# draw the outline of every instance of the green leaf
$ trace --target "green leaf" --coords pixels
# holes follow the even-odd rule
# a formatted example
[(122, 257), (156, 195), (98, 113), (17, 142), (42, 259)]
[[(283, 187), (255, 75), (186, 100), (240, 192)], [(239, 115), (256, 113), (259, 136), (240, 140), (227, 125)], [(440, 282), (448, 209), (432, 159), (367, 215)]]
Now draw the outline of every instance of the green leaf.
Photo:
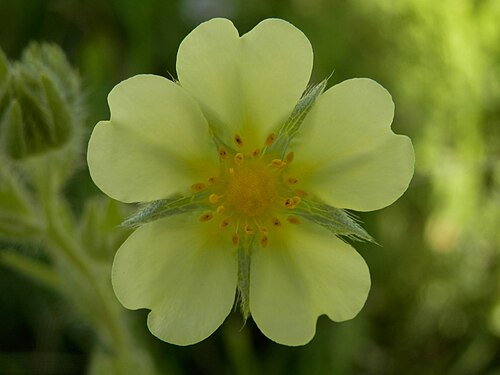
[(61, 291), (61, 280), (56, 272), (48, 265), (20, 254), (14, 251), (4, 251), (0, 253), (0, 263), (26, 276), (48, 288), (52, 289), (59, 292)]
[(294, 213), (327, 229), (340, 238), (348, 238), (352, 240), (365, 241), (371, 242), (376, 244), (376, 242), (361, 226), (353, 215), (341, 209), (329, 206), (329, 205), (311, 200), (303, 199), (298, 207), (294, 208)]
[(279, 129), (276, 134), (276, 138), (272, 145), (265, 150), (264, 153), (273, 152), (278, 152), (283, 158), (290, 142), (299, 130), (304, 119), (316, 100), (323, 92), (326, 87), (329, 77), (320, 83), (312, 87), (306, 91), (295, 107), (287, 121)]
[(133, 215), (126, 219), (121, 225), (125, 227), (137, 227), (143, 224), (169, 216), (176, 215), (192, 211), (202, 207), (207, 203), (207, 192), (201, 192), (185, 197), (176, 197), (162, 200), (158, 200), (148, 204)]

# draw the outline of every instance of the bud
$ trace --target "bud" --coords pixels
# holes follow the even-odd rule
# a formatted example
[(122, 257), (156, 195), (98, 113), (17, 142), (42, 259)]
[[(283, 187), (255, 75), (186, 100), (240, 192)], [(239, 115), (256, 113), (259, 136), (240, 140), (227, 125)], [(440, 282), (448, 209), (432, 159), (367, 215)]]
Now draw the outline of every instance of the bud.
[(58, 46), (43, 44), (39, 45), (34, 43), (27, 47), (23, 53), (21, 61), (9, 65), (4, 55), (0, 52), (0, 112), (1, 116), (0, 131), (0, 140), (7, 156), (16, 159), (22, 159), (28, 156), (45, 153), (62, 147), (70, 141), (81, 121), (80, 88), (80, 81), (78, 76), (69, 64), (62, 50)]

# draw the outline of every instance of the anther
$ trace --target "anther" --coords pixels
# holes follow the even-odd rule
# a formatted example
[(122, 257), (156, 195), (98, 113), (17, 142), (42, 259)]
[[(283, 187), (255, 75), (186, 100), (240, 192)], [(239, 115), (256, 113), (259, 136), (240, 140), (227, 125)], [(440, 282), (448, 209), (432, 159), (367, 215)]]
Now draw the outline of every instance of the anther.
[(206, 213), (200, 216), (199, 219), (201, 222), (205, 222), (211, 220), (213, 218), (213, 214), (209, 212), (207, 213)]
[(307, 196), (307, 192), (306, 192), (303, 190), (302, 190), (298, 189), (300, 190), (295, 190), (295, 194), (300, 197), (304, 197)]
[(291, 163), (292, 162), (294, 158), (294, 154), (293, 152), (289, 152), (286, 156), (285, 158), (285, 162), (287, 163)]
[(286, 166), (286, 162), (280, 159), (273, 159), (269, 165), (270, 166), (274, 167), (278, 169), (282, 169), (283, 168)]
[(242, 153), (237, 153), (234, 157), (234, 162), (240, 166), (244, 159), (244, 157)]
[(260, 233), (264, 235), (268, 233), (268, 232), (267, 228), (263, 226), (259, 226), (258, 228)]
[(264, 142), (265, 146), (271, 146), (273, 142), (274, 142), (276, 138), (276, 134), (274, 132), (270, 134), (269, 134)]
[(218, 203), (220, 197), (216, 194), (211, 194), (209, 197), (209, 199), (210, 203), (214, 204)]
[(218, 154), (221, 159), (227, 159), (228, 155), (227, 151), (222, 147), (220, 147), (218, 151)]
[(204, 185), (206, 184), (200, 183), (196, 183), (191, 186), (191, 189), (197, 192), (204, 190), (206, 186)]
[(230, 175), (233, 176), (235, 175), (234, 167), (233, 169), (232, 167), (228, 169)]
[(212, 185), (214, 185), (218, 183), (219, 181), (218, 177), (212, 176), (214, 177), (210, 177), (208, 180), (208, 183)]
[(242, 147), (243, 145), (243, 141), (240, 135), (239, 134), (235, 134), (234, 136), (234, 140), (235, 144), (239, 147)]
[(291, 177), (287, 179), (287, 182), (290, 184), (296, 184), (298, 183), (298, 179), (296, 178)]
[(223, 213), (225, 209), (224, 205), (219, 205), (221, 206), (218, 206), (216, 210), (217, 214), (221, 214)]
[(292, 224), (300, 224), (300, 222), (301, 222), (299, 218), (295, 216), (288, 216), (287, 219), (288, 222)]
[(252, 156), (255, 157), (259, 156), (260, 154), (260, 150), (261, 149), (257, 148), (252, 152)]
[(232, 242), (234, 246), (237, 246), (239, 244), (240, 238), (239, 234), (238, 233), (234, 233), (236, 234), (233, 234), (232, 238)]
[(275, 218), (272, 218), (272, 223), (274, 227), (281, 227), (281, 223), (279, 219), (277, 217), (273, 217)]
[(246, 235), (250, 235), (254, 233), (254, 229), (250, 226), (249, 225), (245, 225), (244, 230), (244, 231)]
[(224, 218), (221, 222), (220, 221), (219, 228), (222, 228), (220, 229), (227, 227), (229, 224), (229, 218)]
[(285, 207), (289, 209), (293, 209), (301, 202), (301, 198), (299, 196), (295, 196), (292, 198), (287, 198), (284, 203)]
[(260, 243), (263, 248), (267, 247), (268, 243), (268, 236), (264, 234), (265, 235), (262, 235), (260, 239)]

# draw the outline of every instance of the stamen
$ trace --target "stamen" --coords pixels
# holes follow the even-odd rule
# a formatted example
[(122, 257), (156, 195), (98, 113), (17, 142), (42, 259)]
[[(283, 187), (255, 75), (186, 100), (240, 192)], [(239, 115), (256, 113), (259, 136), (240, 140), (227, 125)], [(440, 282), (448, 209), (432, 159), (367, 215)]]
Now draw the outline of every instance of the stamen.
[(295, 194), (300, 197), (304, 197), (307, 196), (307, 192), (306, 192), (303, 190), (297, 189), (299, 190), (295, 190)]
[(287, 219), (288, 222), (292, 224), (300, 224), (300, 222), (301, 222), (299, 218), (295, 216), (288, 216)]
[(294, 154), (293, 152), (289, 152), (286, 156), (285, 158), (285, 162), (287, 163), (291, 163), (292, 162), (294, 158)]
[(260, 150), (261, 149), (257, 148), (252, 152), (252, 156), (254, 157), (258, 157), (260, 154)]
[(208, 180), (208, 183), (212, 185), (214, 185), (218, 183), (219, 182), (219, 178), (214, 176), (212, 178), (211, 176)]
[(216, 194), (211, 194), (209, 197), (209, 199), (210, 203), (214, 204), (218, 203), (218, 202), (220, 198), (220, 196)]
[(216, 210), (217, 214), (221, 214), (223, 213), (225, 209), (224, 205), (219, 205), (221, 206), (218, 206)]
[(211, 220), (213, 218), (213, 214), (209, 212), (207, 213), (206, 213), (200, 216), (199, 219), (201, 222), (205, 222)]
[(291, 177), (287, 179), (287, 182), (290, 184), (296, 184), (298, 183), (298, 179), (296, 178)]
[(272, 167), (274, 167), (278, 169), (281, 169), (285, 167), (286, 166), (286, 162), (285, 162), (280, 159), (273, 159), (269, 165), (267, 166)]
[(245, 234), (248, 235), (252, 235), (254, 233), (254, 229), (250, 226), (249, 225), (245, 225), (244, 230)]
[(281, 227), (281, 223), (279, 219), (277, 217), (273, 217), (272, 219), (272, 223), (274, 227)]
[(265, 235), (262, 235), (260, 239), (260, 243), (263, 248), (267, 247), (268, 243), (268, 236), (264, 234)]
[(268, 233), (268, 231), (266, 227), (259, 225), (259, 227), (258, 228), (260, 233), (263, 234), (263, 235)]
[(273, 131), (273, 133), (269, 134), (264, 142), (265, 146), (271, 146), (275, 139), (276, 139), (276, 135)]
[(232, 167), (228, 169), (230, 175), (233, 176), (235, 175), (234, 168), (232, 168)]
[(234, 233), (236, 234), (233, 234), (232, 238), (232, 242), (234, 246), (237, 246), (239, 244), (240, 238), (239, 234), (238, 233)]
[(222, 147), (220, 147), (218, 151), (218, 154), (220, 158), (225, 160), (226, 158), (227, 160), (228, 155), (227, 151)]
[(191, 189), (197, 192), (204, 190), (206, 188), (205, 184), (201, 183), (196, 183), (191, 186)]
[(234, 157), (234, 162), (239, 165), (241, 165), (244, 159), (244, 157), (242, 153), (237, 153)]
[(227, 227), (229, 224), (230, 223), (229, 218), (225, 218), (220, 222), (219, 227), (220, 228), (222, 228), (220, 229)]
[(243, 141), (240, 135), (239, 134), (235, 134), (234, 136), (234, 140), (235, 144), (239, 147), (242, 147), (243, 145)]
[(287, 198), (284, 203), (285, 207), (289, 209), (293, 209), (301, 202), (301, 198), (299, 196), (295, 196), (292, 198)]

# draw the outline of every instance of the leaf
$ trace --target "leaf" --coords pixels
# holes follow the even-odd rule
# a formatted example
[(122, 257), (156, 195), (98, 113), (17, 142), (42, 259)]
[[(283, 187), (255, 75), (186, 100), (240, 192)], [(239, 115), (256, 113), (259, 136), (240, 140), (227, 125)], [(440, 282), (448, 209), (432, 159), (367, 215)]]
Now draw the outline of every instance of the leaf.
[(56, 272), (48, 265), (20, 254), (14, 251), (4, 251), (0, 253), (0, 263), (1, 263), (18, 272), (49, 288), (59, 292), (61, 291), (61, 280)]

